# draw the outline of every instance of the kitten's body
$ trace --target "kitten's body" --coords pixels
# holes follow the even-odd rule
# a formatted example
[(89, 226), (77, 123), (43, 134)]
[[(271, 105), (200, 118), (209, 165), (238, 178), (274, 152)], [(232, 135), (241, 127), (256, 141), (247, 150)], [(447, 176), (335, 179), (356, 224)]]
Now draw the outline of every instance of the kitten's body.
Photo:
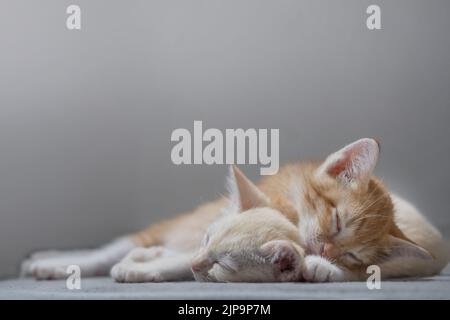
[[(119, 240), (105, 247), (86, 252), (33, 256), (23, 264), (23, 272), (42, 279), (62, 278), (66, 276), (65, 267), (71, 264), (80, 264), (84, 276), (106, 274), (112, 266), (111, 275), (116, 281), (129, 282), (186, 280), (195, 278), (199, 280), (224, 281), (341, 281), (361, 279), (365, 277), (365, 268), (372, 260), (357, 265), (341, 263), (323, 256), (323, 247), (313, 238), (319, 223), (314, 212), (325, 197), (311, 181), (322, 163), (311, 163), (284, 165), (276, 175), (265, 177), (254, 187), (239, 171), (231, 191), (231, 202), (224, 198), (203, 205), (192, 211), (153, 225), (142, 231)], [(398, 227), (400, 231), (385, 231), (404, 236), (430, 253), (433, 259), (410, 255), (399, 256), (394, 259), (379, 260), (383, 278), (412, 276), (419, 277), (437, 274), (448, 262), (448, 250), (440, 234), (412, 205), (396, 196), (388, 194), (376, 178), (371, 176), (368, 183), (370, 195), (378, 191), (381, 195), (370, 204), (389, 206), (391, 197), (394, 206), (392, 228)], [(268, 203), (263, 209), (251, 209), (258, 206), (252, 192)], [(240, 210), (248, 212), (240, 217), (228, 218)], [(276, 272), (268, 267), (267, 260), (278, 267)], [(212, 234), (213, 239), (202, 241), (206, 234)], [(388, 225), (392, 222), (387, 217), (382, 226)], [(244, 199), (251, 199), (250, 204), (243, 203)], [(321, 184), (324, 193), (330, 192)], [(212, 258), (211, 251), (218, 257)], [(237, 259), (236, 252), (242, 252)], [(231, 239), (229, 243), (222, 239)]]

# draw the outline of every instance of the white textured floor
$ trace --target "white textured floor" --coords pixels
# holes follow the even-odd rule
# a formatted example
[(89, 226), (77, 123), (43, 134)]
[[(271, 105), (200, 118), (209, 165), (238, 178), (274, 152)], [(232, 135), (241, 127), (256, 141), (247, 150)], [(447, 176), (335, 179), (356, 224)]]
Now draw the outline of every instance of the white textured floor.
[(13, 279), (0, 282), (0, 299), (257, 299), (394, 299), (450, 299), (450, 264), (441, 275), (433, 277), (413, 280), (405, 280), (383, 281), (380, 290), (369, 290), (364, 282), (314, 284), (308, 283), (266, 283), (262, 284), (244, 283), (208, 283), (186, 282), (158, 283), (126, 284), (115, 283), (109, 278), (98, 278), (82, 279), (81, 290), (67, 290), (65, 281), (37, 281), (30, 279)]

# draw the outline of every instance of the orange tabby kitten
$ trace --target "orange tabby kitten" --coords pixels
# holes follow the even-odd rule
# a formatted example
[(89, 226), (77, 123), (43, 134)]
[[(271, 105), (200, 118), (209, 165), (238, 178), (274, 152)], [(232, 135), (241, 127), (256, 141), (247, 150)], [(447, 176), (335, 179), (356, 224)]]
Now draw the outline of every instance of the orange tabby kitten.
[(200, 281), (247, 282), (292, 281), (344, 281), (364, 279), (367, 266), (375, 264), (380, 267), (382, 277), (428, 276), (438, 273), (448, 263), (448, 249), (439, 232), (409, 203), (389, 193), (378, 179), (372, 175), (379, 153), (379, 145), (374, 139), (361, 139), (332, 154), (325, 161), (285, 165), (276, 175), (264, 177), (256, 186), (233, 166), (229, 176), (229, 199), (221, 199), (205, 204), (190, 212), (151, 226), (141, 232), (117, 240), (99, 249), (64, 253), (52, 252), (37, 253), (23, 263), (22, 272), (40, 279), (64, 278), (67, 265), (78, 264), (84, 277), (109, 273), (118, 282), (169, 281), (195, 279)]

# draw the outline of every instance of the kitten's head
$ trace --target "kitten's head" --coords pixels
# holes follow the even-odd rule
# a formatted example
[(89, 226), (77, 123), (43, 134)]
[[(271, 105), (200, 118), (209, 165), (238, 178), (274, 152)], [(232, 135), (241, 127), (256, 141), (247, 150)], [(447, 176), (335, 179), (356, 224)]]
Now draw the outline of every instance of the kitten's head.
[(417, 257), (425, 259), (433, 258), (428, 252), (411, 241), (397, 227), (394, 221), (394, 207), (389, 194), (381, 182), (372, 176), (379, 154), (379, 143), (373, 139), (361, 139), (332, 154), (320, 165), (313, 166), (303, 174), (304, 179), (297, 208), (301, 214), (299, 229), (307, 249), (307, 253), (321, 255), (337, 263), (350, 269), (360, 269), (372, 264), (377, 264), (397, 257)]
[(194, 257), (191, 268), (196, 279), (200, 281), (241, 282), (263, 282), (295, 281), (300, 279), (301, 273), (301, 260), (304, 250), (298, 246), (299, 238), (297, 227), (278, 211), (270, 206), (270, 199), (263, 193), (235, 167), (232, 167), (229, 178), (230, 196), (230, 205), (219, 219), (209, 227), (198, 254)]

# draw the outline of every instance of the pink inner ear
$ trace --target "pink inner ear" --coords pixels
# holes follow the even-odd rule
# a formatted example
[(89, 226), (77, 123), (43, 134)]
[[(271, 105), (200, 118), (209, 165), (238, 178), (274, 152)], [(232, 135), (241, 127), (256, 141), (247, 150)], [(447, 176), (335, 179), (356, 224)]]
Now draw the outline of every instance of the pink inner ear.
[(364, 179), (366, 177), (370, 176), (375, 166), (378, 156), (379, 147), (377, 142), (373, 139), (364, 138), (366, 139), (361, 139), (345, 147), (328, 158), (325, 163), (325, 172), (333, 178), (340, 176), (347, 182)]
[(356, 153), (354, 149), (353, 149), (342, 151), (342, 153), (341, 158), (335, 162), (328, 168), (326, 172), (332, 177), (336, 177), (346, 170), (349, 164), (352, 160), (352, 156)]
[(333, 177), (336, 177), (343, 172), (346, 168), (347, 163), (348, 159), (343, 159), (341, 160), (340, 160), (334, 164), (329, 169), (328, 167), (327, 174), (328, 174)]

